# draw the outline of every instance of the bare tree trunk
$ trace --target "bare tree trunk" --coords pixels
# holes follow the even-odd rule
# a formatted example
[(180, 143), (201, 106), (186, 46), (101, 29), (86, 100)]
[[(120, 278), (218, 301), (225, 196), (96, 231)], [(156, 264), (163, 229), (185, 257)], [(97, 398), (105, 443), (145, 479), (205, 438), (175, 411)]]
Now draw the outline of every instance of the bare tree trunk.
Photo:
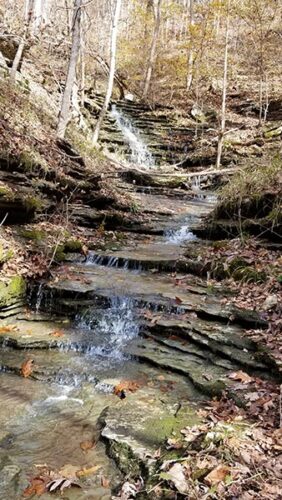
[(192, 32), (191, 28), (193, 28), (194, 24), (194, 0), (190, 0), (189, 11), (190, 9), (190, 43), (188, 59), (187, 77), (186, 82), (186, 90), (189, 91), (191, 87), (193, 78), (193, 69), (194, 57), (194, 53), (192, 45)]
[(157, 45), (159, 34), (161, 22), (161, 6), (162, 0), (157, 0), (157, 3), (155, 17), (155, 23), (153, 35), (150, 52), (146, 73), (143, 92), (143, 98), (147, 97), (150, 86), (153, 68), (155, 62)]
[(96, 125), (93, 136), (93, 145), (97, 144), (99, 137), (101, 126), (107, 111), (112, 94), (115, 75), (116, 61), (117, 33), (118, 35), (118, 24), (120, 15), (121, 7), (122, 0), (116, 0), (115, 11), (112, 26), (111, 36), (110, 59), (110, 63), (108, 83), (105, 99), (99, 116)]
[(81, 14), (82, 0), (74, 0), (74, 12), (72, 30), (72, 43), (67, 76), (62, 101), (58, 122), (57, 131), (57, 137), (64, 138), (67, 126), (70, 116), (71, 97), (76, 74), (76, 68), (79, 55), (80, 46), (81, 24)]
[(226, 27), (225, 38), (224, 62), (223, 81), (222, 101), (221, 116), (221, 124), (218, 137), (218, 143), (216, 164), (216, 168), (219, 169), (221, 165), (221, 161), (223, 146), (224, 135), (225, 131), (226, 119), (226, 102), (227, 88), (228, 66), (228, 50), (229, 36), (230, 14), (230, 0), (228, 0), (227, 7)]
[(24, 24), (25, 22), (24, 32), (19, 44), (18, 47), (12, 66), (10, 73), (10, 79), (11, 83), (15, 83), (16, 81), (16, 74), (19, 68), (20, 63), (22, 59), (23, 54), (29, 30), (32, 17), (33, 8), (32, 4), (32, 0), (26, 0), (25, 7), (25, 15)]
[(33, 0), (33, 11), (32, 34), (36, 34), (39, 30), (43, 21), (44, 0)]

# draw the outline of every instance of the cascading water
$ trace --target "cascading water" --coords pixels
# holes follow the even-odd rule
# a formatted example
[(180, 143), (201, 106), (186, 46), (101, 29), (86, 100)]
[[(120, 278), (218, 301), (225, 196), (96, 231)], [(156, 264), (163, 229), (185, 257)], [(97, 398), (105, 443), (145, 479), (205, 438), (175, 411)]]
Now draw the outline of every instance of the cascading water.
[(189, 241), (195, 241), (197, 238), (190, 229), (189, 225), (183, 225), (183, 226), (176, 230), (171, 230), (167, 231), (166, 235), (166, 239), (168, 243), (176, 244), (180, 244)]
[(78, 318), (78, 327), (86, 329), (90, 328), (94, 335), (91, 335), (91, 348), (88, 353), (92, 356), (100, 356), (118, 361), (124, 359), (123, 349), (127, 342), (138, 336), (139, 332), (139, 324), (137, 316), (135, 312), (135, 306), (133, 300), (127, 297), (116, 296), (111, 298), (110, 307), (99, 312), (95, 310), (95, 315), (91, 315), (91, 311), (83, 317)]
[(133, 126), (130, 120), (118, 110), (115, 105), (112, 106), (111, 115), (115, 120), (118, 126), (130, 148), (131, 154), (130, 162), (141, 166), (145, 168), (151, 168), (155, 166), (154, 159), (147, 146), (141, 138), (139, 134), (137, 129)]

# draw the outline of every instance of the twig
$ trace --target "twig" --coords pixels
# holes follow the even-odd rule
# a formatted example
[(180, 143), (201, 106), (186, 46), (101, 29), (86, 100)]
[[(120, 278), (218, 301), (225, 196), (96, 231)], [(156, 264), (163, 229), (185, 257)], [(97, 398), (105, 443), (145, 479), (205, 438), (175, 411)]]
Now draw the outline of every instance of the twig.
[(280, 384), (280, 392), (279, 403), (279, 407), (280, 423), (280, 430), (282, 427), (282, 384)]
[(7, 212), (2, 221), (0, 224), (1, 227), (5, 222), (8, 216), (8, 212)]

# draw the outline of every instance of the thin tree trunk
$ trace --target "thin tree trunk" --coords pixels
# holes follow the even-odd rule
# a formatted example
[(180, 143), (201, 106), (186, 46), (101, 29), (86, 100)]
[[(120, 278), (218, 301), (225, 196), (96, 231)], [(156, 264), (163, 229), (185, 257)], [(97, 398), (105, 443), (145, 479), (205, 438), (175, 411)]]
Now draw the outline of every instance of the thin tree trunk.
[(76, 68), (79, 55), (80, 45), (81, 23), (81, 14), (82, 0), (74, 0), (74, 12), (72, 30), (72, 44), (67, 76), (62, 101), (58, 122), (57, 131), (57, 136), (60, 138), (64, 138), (67, 126), (70, 116), (71, 97), (76, 74)]
[(13, 85), (16, 81), (16, 75), (19, 68), (20, 63), (22, 59), (23, 54), (30, 26), (33, 11), (32, 0), (26, 0), (25, 7), (24, 24), (25, 22), (24, 32), (19, 44), (18, 47), (12, 66), (10, 73), (10, 80)]
[(221, 160), (223, 147), (223, 143), (226, 123), (226, 104), (228, 69), (228, 50), (229, 36), (230, 14), (230, 0), (228, 0), (227, 7), (226, 27), (225, 40), (224, 62), (223, 81), (222, 101), (221, 116), (221, 124), (218, 137), (218, 143), (216, 164), (216, 168), (219, 169), (221, 165)]
[(10, 80), (13, 85), (16, 81), (16, 76), (22, 57), (26, 42), (27, 30), (27, 28), (25, 28), (25, 32), (19, 44), (13, 63), (10, 73)]
[(85, 77), (85, 71), (86, 67), (85, 62), (85, 34), (83, 30), (85, 25), (85, 12), (82, 13), (81, 34), (80, 55), (81, 76), (80, 88), (81, 100), (81, 106), (84, 107), (85, 101), (85, 84), (86, 86)]
[(157, 3), (155, 19), (155, 23), (153, 35), (150, 52), (145, 79), (143, 93), (143, 98), (146, 98), (150, 87), (152, 74), (156, 56), (156, 52), (161, 22), (161, 6), (162, 0), (158, 0)]
[(193, 30), (194, 22), (194, 0), (190, 0), (189, 10), (190, 12), (190, 43), (188, 59), (187, 77), (186, 82), (186, 90), (189, 91), (191, 87), (193, 79), (193, 69), (194, 57), (194, 53), (192, 45), (192, 32), (191, 27)]
[(105, 99), (94, 131), (93, 138), (93, 145), (97, 144), (99, 137), (101, 126), (107, 111), (112, 94), (115, 75), (116, 61), (117, 33), (118, 35), (118, 24), (120, 15), (121, 7), (122, 0), (116, 0), (116, 4), (114, 16), (112, 26), (111, 38), (110, 57), (110, 63), (108, 83)]

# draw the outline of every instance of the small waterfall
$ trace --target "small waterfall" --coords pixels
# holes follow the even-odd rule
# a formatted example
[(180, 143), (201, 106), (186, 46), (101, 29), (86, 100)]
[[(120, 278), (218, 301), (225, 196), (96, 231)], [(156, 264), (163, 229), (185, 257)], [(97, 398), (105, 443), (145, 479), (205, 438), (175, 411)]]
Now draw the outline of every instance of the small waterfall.
[(43, 283), (42, 281), (39, 285), (37, 293), (35, 308), (35, 312), (38, 313), (39, 313), (41, 307), (43, 296)]
[(174, 230), (171, 230), (167, 231), (166, 235), (167, 243), (178, 244), (180, 244), (189, 241), (195, 241), (197, 238), (190, 229), (189, 225), (184, 225), (178, 229)]
[(115, 120), (118, 126), (130, 148), (131, 152), (131, 156), (130, 161), (135, 164), (147, 168), (155, 167), (155, 163), (153, 157), (148, 148), (141, 138), (137, 129), (133, 127), (131, 122), (128, 117), (124, 116), (121, 111), (118, 111), (115, 105), (112, 106), (111, 115)]
[(139, 323), (134, 302), (133, 300), (127, 297), (116, 296), (111, 298), (110, 307), (101, 311), (94, 310), (93, 312), (83, 317), (78, 318), (78, 327), (86, 329), (90, 329), (93, 333), (91, 340), (91, 345), (88, 354), (92, 356), (100, 356), (103, 358), (107, 358), (118, 361), (124, 359), (123, 348), (128, 342), (139, 335)]

